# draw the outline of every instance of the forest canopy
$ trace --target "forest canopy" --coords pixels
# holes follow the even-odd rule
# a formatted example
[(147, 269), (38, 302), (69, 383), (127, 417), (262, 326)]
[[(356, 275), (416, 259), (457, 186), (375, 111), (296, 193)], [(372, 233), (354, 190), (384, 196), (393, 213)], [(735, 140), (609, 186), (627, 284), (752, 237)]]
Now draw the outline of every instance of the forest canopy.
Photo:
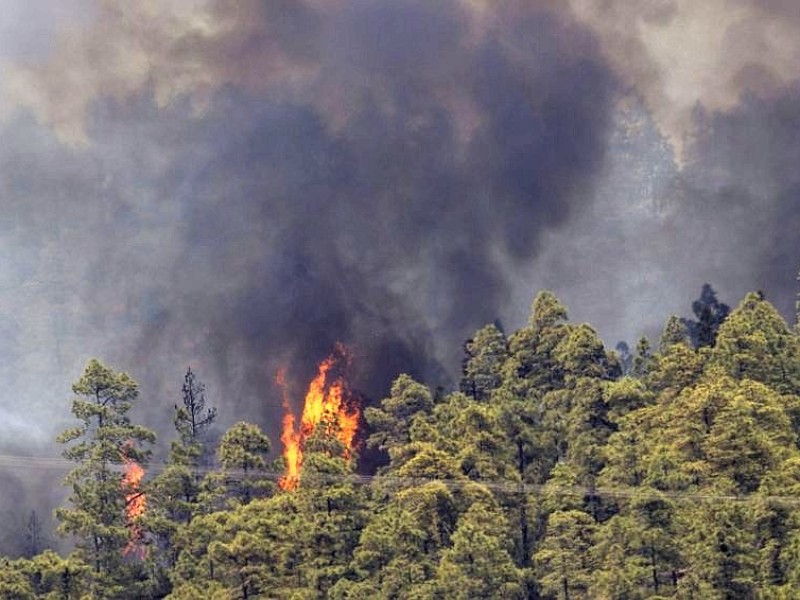
[[(303, 454), (289, 486), (286, 458), (270, 459), (277, 444), (252, 423), (238, 422), (214, 445), (206, 432), (218, 414), (197, 375), (189, 369), (174, 411), (175, 430), (166, 464), (147, 470), (155, 434), (130, 420), (129, 411), (140, 399), (136, 381), (93, 359), (73, 387), (75, 425), (58, 438), (74, 467), (65, 482), (71, 491), (68, 503), (57, 511), (59, 530), (75, 543), (67, 557), (46, 549), (27, 557), (2, 559), (0, 594), (2, 598), (420, 598), (791, 598), (800, 595), (800, 337), (761, 293), (750, 293), (731, 311), (707, 285), (692, 307), (695, 318), (669, 317), (657, 345), (642, 338), (631, 353), (625, 344), (610, 352), (590, 325), (572, 323), (558, 297), (544, 290), (535, 297), (527, 325), (508, 335), (497, 323), (484, 326), (465, 342), (459, 387), (450, 393), (399, 373), (385, 398), (364, 409), (360, 445), (341, 433), (343, 421), (325, 412), (309, 427), (304, 418), (290, 429)], [(375, 473), (358, 469), (358, 448), (386, 457)], [(337, 372), (339, 394), (347, 392)]]

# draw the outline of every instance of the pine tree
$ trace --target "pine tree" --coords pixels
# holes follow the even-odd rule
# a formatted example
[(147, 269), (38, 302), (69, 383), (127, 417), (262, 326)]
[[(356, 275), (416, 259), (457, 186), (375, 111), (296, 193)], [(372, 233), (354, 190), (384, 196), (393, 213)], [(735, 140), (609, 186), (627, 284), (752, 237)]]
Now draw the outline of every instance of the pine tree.
[[(441, 482), (430, 482), (415, 486), (409, 486), (393, 495), (363, 529), (352, 563), (355, 580), (338, 586), (338, 593), (372, 590), (380, 597), (413, 596), (432, 586), (443, 551), (449, 546), (458, 516), (456, 500), (452, 492)], [(373, 486), (376, 491), (381, 490), (380, 482)]]
[(519, 599), (524, 598), (522, 573), (516, 568), (509, 552), (508, 535), (508, 524), (498, 506), (492, 502), (477, 502), (472, 504), (460, 519), (452, 538), (452, 546), (443, 552), (437, 572), (436, 587), (442, 597), (460, 600), (470, 600), (474, 598)]
[(659, 352), (663, 354), (672, 346), (679, 344), (689, 345), (691, 341), (690, 335), (686, 325), (685, 320), (673, 315), (669, 317), (662, 332), (659, 343)]
[(434, 406), (433, 397), (429, 389), (406, 374), (402, 374), (396, 378), (391, 387), (390, 396), (382, 400), (379, 407), (368, 407), (363, 415), (373, 432), (367, 440), (367, 445), (388, 453), (394, 467), (399, 467), (404, 460), (403, 455), (412, 438), (412, 427), (416, 420), (430, 414)]
[(36, 596), (33, 588), (25, 572), (25, 561), (12, 561), (4, 557), (0, 559), (0, 597), (18, 600), (33, 600)]
[(626, 415), (647, 406), (652, 405), (655, 401), (654, 394), (648, 390), (642, 381), (629, 377), (625, 377), (617, 381), (611, 382), (604, 386), (604, 394), (609, 416), (613, 422), (617, 422)]
[(173, 462), (178, 463), (182, 461), (190, 464), (196, 464), (202, 456), (204, 436), (216, 419), (217, 411), (215, 407), (206, 407), (205, 385), (197, 379), (189, 366), (184, 377), (184, 382), (182, 388), (182, 406), (175, 405), (174, 425), (179, 437), (178, 443), (172, 445)]
[(707, 282), (702, 288), (700, 297), (692, 303), (692, 310), (697, 320), (683, 319), (683, 322), (686, 326), (694, 347), (697, 348), (714, 346), (718, 329), (727, 318), (730, 312), (729, 306), (717, 300), (716, 293)]
[(471, 401), (467, 406), (463, 407), (455, 419), (449, 433), (459, 442), (456, 454), (462, 473), (471, 479), (492, 481), (503, 480), (517, 481), (517, 474), (514, 463), (514, 450), (504, 435), (500, 420), (500, 412), (497, 407)]
[(616, 380), (621, 374), (621, 368), (614, 354), (607, 352), (602, 342), (593, 328), (585, 323), (572, 328), (567, 335), (563, 337), (553, 352), (553, 357), (565, 379), (592, 378), (607, 380)]
[(552, 513), (547, 519), (546, 534), (535, 557), (541, 588), (545, 598), (565, 599), (586, 597), (594, 569), (593, 561), (589, 551), (593, 543), (596, 525), (591, 516), (580, 510), (560, 510)]
[(628, 343), (624, 341), (619, 341), (615, 347), (615, 352), (617, 353), (617, 357), (620, 364), (623, 375), (629, 375), (633, 365), (633, 356), (630, 351)]
[(148, 429), (131, 423), (128, 414), (138, 396), (138, 384), (125, 373), (117, 373), (93, 359), (89, 361), (82, 376), (73, 386), (74, 397), (72, 412), (80, 422), (78, 426), (64, 431), (57, 441), (70, 445), (62, 454), (79, 465), (67, 476), (66, 483), (71, 486), (70, 507), (57, 509), (56, 515), (60, 522), (59, 532), (74, 536), (80, 555), (92, 568), (92, 593), (98, 597), (122, 597), (131, 592), (131, 571), (136, 565), (124, 565), (123, 552), (129, 542), (134, 524), (130, 522), (126, 510), (130, 494), (139, 490), (126, 489), (121, 471), (122, 464), (131, 460), (144, 465), (151, 452), (141, 448), (141, 444), (155, 442), (155, 434)]
[(678, 538), (683, 556), (690, 567), (684, 577), (679, 580), (678, 593), (683, 597), (697, 597), (719, 599), (756, 597), (758, 554), (754, 525), (748, 517), (745, 505), (728, 500), (714, 499), (695, 501), (683, 508), (679, 517), (682, 522), (681, 534)]
[(719, 366), (736, 379), (747, 378), (762, 382), (783, 393), (796, 394), (800, 391), (800, 338), (791, 332), (788, 326), (776, 309), (759, 293), (749, 293), (722, 326), (719, 332), (711, 360), (712, 366)]
[[(363, 491), (352, 480), (352, 462), (343, 456), (344, 448), (336, 436), (335, 423), (322, 421), (305, 444), (303, 467), (297, 489), (279, 493), (272, 497), (255, 499), (246, 504), (234, 504), (232, 509), (217, 516), (199, 517), (195, 520), (217, 519), (219, 534), (212, 536), (206, 546), (197, 548), (190, 539), (179, 564), (180, 581), (176, 581), (176, 589), (187, 594), (198, 577), (207, 577), (220, 583), (227, 597), (243, 598), (270, 597), (325, 598), (333, 584), (347, 574), (356, 544), (365, 520)], [(190, 562), (192, 556), (205, 556), (209, 569), (199, 571)]]
[[(216, 408), (206, 408), (205, 386), (197, 380), (193, 372), (188, 368), (182, 389), (182, 406), (175, 405), (174, 427), (179, 438), (171, 442), (169, 459), (165, 468), (151, 483), (149, 501), (151, 508), (149, 516), (152, 526), (173, 530), (178, 523), (189, 523), (199, 507), (199, 497), (201, 490), (201, 482), (200, 467), (203, 457), (207, 452), (207, 443), (205, 435), (216, 419)], [(155, 516), (161, 517), (161, 523), (153, 523)], [(169, 545), (167, 538), (164, 544)]]
[(698, 351), (692, 348), (688, 332), (684, 323), (678, 317), (672, 316), (668, 320), (661, 335), (658, 355), (648, 357), (648, 365), (645, 379), (648, 386), (652, 391), (659, 392), (669, 390), (673, 393), (677, 393), (681, 390), (692, 385), (699, 379), (708, 356), (707, 349), (702, 348)]
[(549, 390), (558, 389), (563, 384), (563, 374), (553, 354), (556, 348), (563, 338), (569, 334), (570, 328), (567, 324), (567, 311), (555, 295), (547, 291), (542, 291), (535, 298), (527, 326), (513, 334), (509, 340), (509, 357), (503, 369), (504, 382), (509, 391), (520, 397), (532, 399), (540, 396)]
[(615, 515), (598, 529), (591, 552), (592, 558), (596, 565), (588, 591), (588, 597), (611, 598), (623, 600), (641, 598), (647, 574), (647, 568), (637, 553), (635, 528), (631, 519), (621, 515)]
[(202, 489), (202, 479), (199, 468), (203, 456), (207, 453), (205, 435), (216, 419), (216, 408), (206, 408), (205, 387), (189, 368), (185, 375), (182, 390), (182, 405), (175, 405), (174, 426), (179, 439), (172, 441), (169, 459), (163, 471), (154, 478), (149, 487), (147, 512), (145, 516), (145, 527), (152, 537), (154, 542), (147, 558), (153, 578), (154, 593), (163, 595), (169, 588), (167, 570), (173, 566), (177, 557), (173, 540), (179, 525), (190, 523), (200, 509), (200, 497)]
[(205, 483), (209, 490), (208, 497), (217, 501), (225, 497), (234, 503), (247, 504), (256, 497), (266, 495), (274, 486), (262, 475), (267, 469), (266, 457), (271, 447), (270, 440), (257, 425), (242, 421), (235, 424), (224, 433), (219, 446), (218, 456), (221, 467), (221, 472), (210, 474)]
[(652, 355), (649, 340), (644, 335), (637, 341), (636, 352), (632, 360), (631, 375), (636, 378), (641, 378), (648, 374), (652, 365)]
[(502, 384), (502, 367), (508, 357), (508, 343), (503, 332), (494, 325), (490, 324), (477, 331), (475, 335), (464, 344), (464, 352), (465, 356), (462, 363), (462, 376), (460, 388), (463, 393), (479, 401), (484, 401), (488, 400), (492, 392)]

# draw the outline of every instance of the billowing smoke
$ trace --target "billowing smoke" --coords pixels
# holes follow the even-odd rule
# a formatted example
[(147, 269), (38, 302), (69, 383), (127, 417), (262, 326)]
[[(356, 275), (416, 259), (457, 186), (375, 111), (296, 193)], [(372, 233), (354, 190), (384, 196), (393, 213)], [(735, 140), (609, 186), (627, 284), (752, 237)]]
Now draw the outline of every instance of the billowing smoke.
[[(800, 86), (793, 84), (771, 100), (745, 96), (735, 110), (714, 114), (698, 114), (697, 121), (703, 133), (691, 148), (690, 161), (682, 181), (683, 204), (688, 216), (698, 229), (701, 223), (713, 224), (697, 259), (707, 256), (719, 267), (721, 277), (732, 287), (733, 282), (746, 281), (751, 289), (762, 289), (790, 321), (794, 318), (794, 299), (797, 288), (792, 274), (800, 263), (800, 175), (796, 166), (800, 160)], [(740, 262), (734, 257), (748, 257)]]
[(791, 0), (656, 0), (645, 2), (638, 0), (609, 0), (601, 3), (590, 0), (567, 0), (577, 18), (599, 36), (603, 50), (624, 84), (630, 86), (644, 101), (662, 133), (668, 137), (681, 156), (688, 137), (695, 133), (694, 111), (699, 106), (712, 111), (734, 110), (744, 93), (772, 99), (800, 76), (800, 38), (796, 35), (800, 22), (800, 4)]
[[(435, 386), (456, 378), (461, 342), (478, 327), (499, 317), (512, 329), (521, 325), (536, 289), (549, 286), (565, 299), (575, 317), (593, 322), (609, 343), (657, 331), (669, 312), (686, 312), (703, 282), (710, 281), (729, 305), (750, 288), (762, 288), (788, 315), (799, 252), (796, 166), (800, 147), (795, 37), (780, 35), (761, 57), (754, 47), (732, 47), (742, 23), (797, 32), (791, 3), (687, 3), (650, 3), (645, 15), (625, 1), (602, 3), (610, 12), (595, 13), (591, 3), (550, 1), (408, 0), (146, 1), (122, 4), (72, 0), (63, 14), (34, 28), (48, 38), (1, 49), (0, 243), (5, 259), (0, 267), (0, 451), (56, 453), (52, 436), (69, 422), (69, 387), (91, 355), (128, 372), (143, 385), (139, 417), (169, 438), (170, 414), (187, 364), (208, 384), (207, 399), (220, 410), (220, 428), (242, 418), (257, 421), (276, 439), (281, 410), (274, 372), (287, 366), (293, 396), (298, 399), (317, 362), (340, 340), (353, 347), (355, 387), (375, 400), (397, 373), (407, 371)], [(697, 73), (669, 48), (687, 21), (700, 33), (722, 22), (729, 38)], [(31, 499), (36, 478), (14, 472)]]
[[(8, 120), (1, 159), (6, 202), (15, 204), (14, 227), (38, 253), (33, 277), (44, 282), (36, 311), (50, 316), (68, 343), (57, 355), (77, 374), (77, 361), (96, 353), (133, 372), (151, 394), (174, 390), (187, 361), (209, 380), (225, 418), (274, 418), (278, 399), (271, 381), (280, 364), (300, 383), (338, 339), (355, 346), (359, 385), (374, 398), (400, 370), (445, 383), (461, 341), (480, 325), (497, 317), (510, 294), (505, 265), (526, 262), (538, 252), (541, 231), (559, 226), (587, 201), (593, 175), (603, 162), (616, 82), (601, 60), (593, 36), (561, 15), (512, 3), (485, 15), (456, 2), (391, 2), (351, 2), (316, 8), (302, 2), (211, 4), (198, 16), (163, 14), (158, 3), (125, 9), (102, 5), (88, 40), (70, 39), (63, 53), (41, 66), (15, 70), (18, 81), (38, 84), (32, 105), (39, 122), (23, 115)], [(165, 412), (175, 398), (159, 398)], [(60, 305), (53, 306), (55, 289), (61, 289)]]

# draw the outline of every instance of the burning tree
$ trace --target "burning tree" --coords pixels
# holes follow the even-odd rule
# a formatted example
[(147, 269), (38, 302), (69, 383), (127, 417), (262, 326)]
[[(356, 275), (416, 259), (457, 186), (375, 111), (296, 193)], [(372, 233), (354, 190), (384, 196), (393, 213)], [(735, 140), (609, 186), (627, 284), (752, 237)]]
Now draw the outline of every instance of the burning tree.
[(306, 394), (300, 423), (298, 428), (290, 408), (286, 388), (284, 370), (278, 371), (277, 382), (283, 393), (284, 417), (281, 438), (286, 469), (285, 474), (278, 483), (283, 490), (296, 489), (299, 483), (305, 445), (320, 425), (343, 446), (343, 457), (350, 459), (353, 453), (354, 443), (360, 420), (360, 411), (353, 401), (348, 384), (344, 376), (344, 370), (349, 364), (351, 358), (345, 345), (337, 344), (332, 354), (320, 363), (317, 374), (311, 382)]
[(123, 550), (123, 556), (133, 553), (144, 558), (144, 531), (139, 522), (144, 513), (147, 503), (147, 496), (141, 488), (141, 482), (145, 474), (144, 470), (138, 462), (130, 457), (131, 444), (127, 444), (123, 450), (123, 466), (122, 487), (125, 494), (125, 513), (130, 534), (128, 543)]
[(138, 396), (138, 384), (125, 373), (117, 373), (93, 359), (89, 361), (83, 375), (73, 386), (74, 397), (72, 411), (79, 423), (76, 427), (68, 429), (59, 436), (58, 441), (70, 445), (63, 453), (65, 457), (78, 463), (77, 467), (67, 475), (65, 483), (73, 488), (70, 497), (71, 508), (58, 508), (56, 515), (60, 522), (59, 533), (74, 535), (80, 555), (92, 569), (92, 589), (104, 597), (114, 596), (112, 591), (121, 587), (135, 565), (125, 564), (124, 553), (136, 531), (131, 505), (143, 506), (143, 498), (138, 487), (134, 490), (130, 480), (132, 464), (145, 465), (150, 452), (140, 448), (141, 443), (154, 443), (155, 435), (151, 430), (131, 423), (127, 413)]

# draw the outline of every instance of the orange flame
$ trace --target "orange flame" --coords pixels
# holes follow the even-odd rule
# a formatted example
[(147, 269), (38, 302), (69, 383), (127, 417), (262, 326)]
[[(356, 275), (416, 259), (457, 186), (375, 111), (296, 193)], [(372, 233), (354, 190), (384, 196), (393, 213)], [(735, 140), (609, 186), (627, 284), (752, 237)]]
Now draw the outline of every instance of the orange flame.
[(295, 430), (295, 418), (291, 411), (288, 398), (285, 375), (285, 368), (280, 368), (276, 375), (276, 381), (281, 389), (284, 414), (282, 426), (281, 441), (284, 447), (284, 455), (286, 466), (286, 475), (279, 480), (280, 488), (290, 490), (296, 488), (299, 480), (299, 472), (302, 459), (301, 440), (301, 433)]
[(144, 536), (144, 532), (136, 520), (144, 513), (146, 506), (146, 494), (140, 490), (140, 483), (146, 473), (138, 462), (123, 453), (123, 474), (121, 484), (122, 488), (125, 493), (125, 506), (126, 520), (131, 532), (129, 541), (123, 550), (123, 554), (127, 555), (133, 552), (142, 555), (144, 551), (142, 545)]
[(310, 383), (305, 398), (299, 431), (296, 427), (295, 418), (290, 409), (286, 388), (284, 368), (279, 370), (276, 379), (282, 391), (284, 412), (281, 440), (284, 446), (284, 456), (286, 464), (286, 473), (279, 481), (280, 487), (285, 490), (292, 490), (297, 488), (302, 464), (304, 442), (310, 437), (319, 423), (324, 422), (333, 423), (336, 430), (336, 436), (345, 448), (344, 457), (351, 458), (355, 436), (359, 425), (360, 415), (358, 408), (351, 406), (349, 388), (340, 369), (349, 363), (349, 355), (344, 345), (338, 344), (333, 353), (319, 364), (317, 376)]

